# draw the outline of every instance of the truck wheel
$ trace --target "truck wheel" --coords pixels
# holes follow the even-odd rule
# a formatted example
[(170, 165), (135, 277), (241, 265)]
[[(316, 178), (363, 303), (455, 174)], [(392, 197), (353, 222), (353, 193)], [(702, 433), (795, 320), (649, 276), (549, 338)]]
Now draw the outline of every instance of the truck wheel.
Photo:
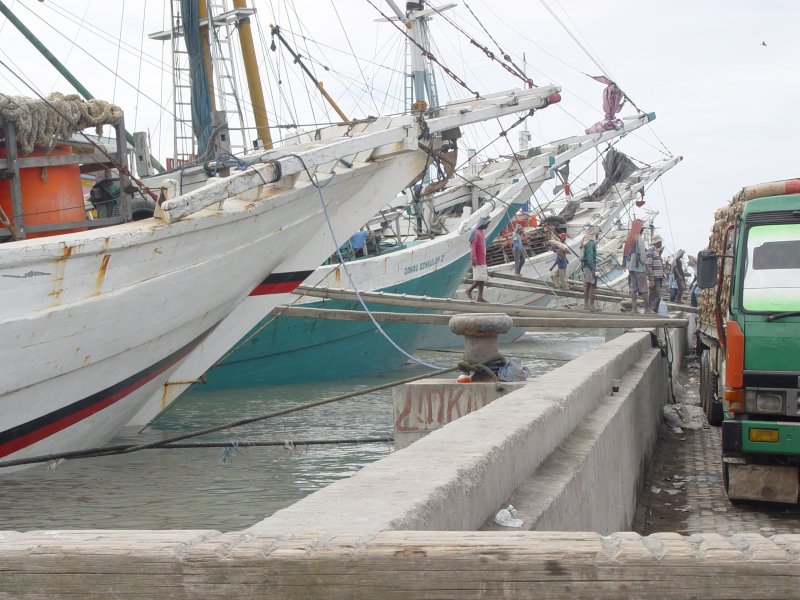
[(709, 395), (708, 403), (706, 407), (706, 414), (709, 425), (716, 427), (720, 427), (724, 418), (722, 403), (715, 396), (713, 393)]
[(710, 351), (707, 349), (703, 349), (700, 360), (700, 387), (701, 405), (706, 415), (709, 425), (719, 427), (723, 420), (723, 410), (721, 402), (717, 398), (717, 386), (716, 379), (711, 371), (710, 358)]
[(703, 348), (700, 354), (699, 376), (700, 380), (699, 387), (700, 403), (703, 410), (705, 413), (707, 407), (709, 390), (710, 363), (709, 352), (708, 348)]
[(724, 488), (726, 495), (729, 493), (729, 469), (727, 463), (723, 462), (722, 465), (722, 476)]

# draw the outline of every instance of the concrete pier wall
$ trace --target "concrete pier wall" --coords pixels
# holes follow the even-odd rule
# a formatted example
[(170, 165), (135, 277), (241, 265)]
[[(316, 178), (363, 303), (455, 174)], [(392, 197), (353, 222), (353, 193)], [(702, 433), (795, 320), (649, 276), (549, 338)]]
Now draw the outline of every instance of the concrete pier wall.
[[(645, 537), (630, 533), (600, 534), (628, 527), (645, 459), (655, 439), (659, 408), (667, 396), (667, 362), (648, 331), (625, 334), (434, 432), (414, 443), (241, 532), (193, 531), (76, 531), (0, 532), (0, 598), (265, 598), (421, 598), (538, 597), (575, 599), (664, 597), (677, 598), (732, 598), (793, 597), (800, 585), (800, 535), (773, 536), (704, 534), (685, 537), (671, 532)], [(573, 531), (478, 531), (509, 498), (521, 509), (526, 528)], [(672, 339), (676, 370), (685, 350), (677, 332)], [(614, 379), (620, 379), (619, 393), (610, 394)]]
[(463, 384), (454, 384), (452, 380), (432, 379), (426, 379), (393, 388), (393, 412), (395, 449), (402, 449), (433, 431), (487, 405), (491, 402), (500, 397), (525, 386), (525, 382), (505, 382), (499, 385), (494, 383), (478, 382)]
[[(648, 373), (646, 382), (629, 384), (637, 390), (627, 401), (653, 405), (628, 425), (647, 438), (640, 448), (654, 440), (656, 422), (653, 414), (665, 399), (666, 379), (662, 370), (656, 375), (648, 370), (664, 368), (659, 349), (653, 349), (650, 332), (628, 333), (498, 399), (377, 462), (367, 466), (351, 478), (334, 483), (251, 527), (247, 533), (272, 536), (301, 531), (332, 535), (355, 531), (367, 533), (389, 530), (477, 530), (538, 470), (558, 447), (568, 440), (575, 429), (609, 396), (613, 379), (625, 379), (625, 372), (637, 365), (636, 379)], [(619, 456), (602, 467), (608, 469), (607, 488), (615, 490)], [(635, 446), (606, 451), (606, 456), (638, 452)], [(635, 489), (627, 489), (625, 508), (634, 502)], [(564, 523), (557, 528), (570, 529), (570, 523)], [(598, 526), (607, 531), (606, 520)], [(637, 466), (635, 480), (641, 476)], [(594, 491), (601, 496), (605, 489)]]
[[(638, 492), (657, 440), (658, 426), (661, 421), (661, 408), (668, 399), (665, 361), (658, 350), (649, 350), (643, 357), (629, 368), (621, 379), (619, 391), (605, 397), (536, 471), (534, 475), (511, 495), (509, 501), (516, 509), (524, 529), (546, 531), (594, 531), (604, 534), (629, 530), (634, 518)], [(482, 529), (506, 531), (490, 518)]]

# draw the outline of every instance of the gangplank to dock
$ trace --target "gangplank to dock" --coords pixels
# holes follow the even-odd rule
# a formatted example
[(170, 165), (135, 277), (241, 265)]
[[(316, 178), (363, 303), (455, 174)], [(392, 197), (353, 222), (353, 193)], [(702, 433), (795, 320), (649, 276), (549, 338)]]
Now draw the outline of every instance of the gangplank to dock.
[[(549, 295), (558, 297), (583, 298), (583, 284), (572, 280), (568, 284), (570, 289), (564, 290), (555, 286), (550, 282), (538, 279), (498, 272), (490, 274), (490, 279), (485, 286), (514, 291), (529, 292), (534, 294)], [(606, 286), (598, 286), (595, 296), (596, 300), (606, 302), (620, 302), (628, 299), (627, 295)], [(663, 301), (669, 310), (695, 314), (699, 312), (699, 308), (681, 304)], [(517, 282), (512, 284), (500, 283), (491, 279), (503, 279)], [(472, 284), (475, 280), (465, 279), (464, 284)]]
[[(366, 304), (446, 311), (452, 314), (412, 313), (397, 313), (380, 311), (370, 312), (377, 321), (446, 325), (453, 314), (466, 313), (503, 313), (513, 318), (515, 327), (530, 328), (538, 327), (599, 328), (625, 329), (629, 328), (684, 327), (688, 324), (685, 318), (662, 317), (655, 315), (641, 315), (628, 313), (592, 312), (497, 303), (480, 303), (463, 300), (449, 299), (382, 292), (356, 292), (345, 289), (300, 286), (296, 289), (297, 294), (325, 299), (355, 301), (359, 296)], [(273, 314), (294, 317), (363, 321), (370, 320), (365, 311), (337, 309), (311, 308), (294, 306), (280, 306), (273, 309)]]

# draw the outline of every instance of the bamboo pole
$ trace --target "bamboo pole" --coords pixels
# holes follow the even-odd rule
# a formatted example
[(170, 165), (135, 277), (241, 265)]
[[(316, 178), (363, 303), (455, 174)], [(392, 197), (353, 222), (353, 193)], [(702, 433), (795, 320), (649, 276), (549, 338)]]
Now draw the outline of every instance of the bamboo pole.
[[(441, 310), (455, 312), (478, 313), (502, 313), (512, 316), (531, 316), (556, 318), (563, 317), (588, 318), (592, 313), (562, 309), (548, 309), (539, 307), (497, 303), (479, 303), (470, 301), (378, 292), (359, 292), (362, 299), (369, 304), (379, 304), (393, 306), (402, 306), (414, 308), (427, 308), (431, 310)], [(353, 301), (358, 299), (354, 291), (346, 289), (300, 286), (292, 293), (299, 295), (328, 299)], [(625, 318), (623, 313), (597, 313), (606, 318)]]
[[(536, 293), (548, 294), (558, 296), (574, 297), (583, 298), (583, 292), (571, 289), (566, 291), (558, 288), (543, 280), (501, 273), (490, 273), (490, 277), (512, 280), (531, 285), (520, 286), (487, 282), (488, 286), (518, 291), (530, 291)], [(628, 299), (628, 296), (616, 291), (615, 295), (601, 292), (599, 287), (595, 297), (597, 300), (615, 302)], [(682, 311), (695, 314), (699, 313), (699, 308), (687, 305), (668, 302), (664, 302), (669, 309), (674, 310)], [(473, 280), (468, 279), (463, 282), (471, 284)]]
[[(525, 283), (553, 287), (552, 282), (537, 278), (533, 278), (495, 271), (488, 273), (492, 277)], [(598, 292), (604, 292), (615, 297), (624, 298), (625, 294), (606, 285), (601, 285), (597, 287)], [(583, 292), (583, 282), (569, 279), (567, 282), (571, 290)]]
[[(610, 319), (605, 315), (594, 313), (589, 316), (551, 317), (512, 317), (514, 327), (527, 329), (532, 328), (654, 328), (658, 327), (677, 328), (687, 327), (688, 319), (661, 317), (636, 316), (630, 315), (619, 318)], [(366, 312), (357, 310), (312, 308), (292, 306), (277, 306), (270, 314), (282, 317), (286, 317), (365, 322), (371, 320)], [(403, 313), (371, 311), (372, 316), (377, 322), (431, 325), (448, 325), (452, 315), (424, 313)]]

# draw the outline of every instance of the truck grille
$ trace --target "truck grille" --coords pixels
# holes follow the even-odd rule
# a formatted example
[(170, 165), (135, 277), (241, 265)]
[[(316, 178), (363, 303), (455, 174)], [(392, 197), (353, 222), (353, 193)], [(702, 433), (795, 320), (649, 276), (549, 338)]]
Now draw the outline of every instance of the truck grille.
[(800, 373), (779, 373), (749, 372), (745, 371), (743, 375), (743, 384), (745, 388), (763, 388), (786, 389), (800, 389)]
[(781, 224), (800, 223), (800, 210), (790, 210), (788, 211), (777, 211), (757, 213), (751, 213), (747, 215), (746, 222), (748, 224), (760, 224), (764, 223), (773, 224)]

